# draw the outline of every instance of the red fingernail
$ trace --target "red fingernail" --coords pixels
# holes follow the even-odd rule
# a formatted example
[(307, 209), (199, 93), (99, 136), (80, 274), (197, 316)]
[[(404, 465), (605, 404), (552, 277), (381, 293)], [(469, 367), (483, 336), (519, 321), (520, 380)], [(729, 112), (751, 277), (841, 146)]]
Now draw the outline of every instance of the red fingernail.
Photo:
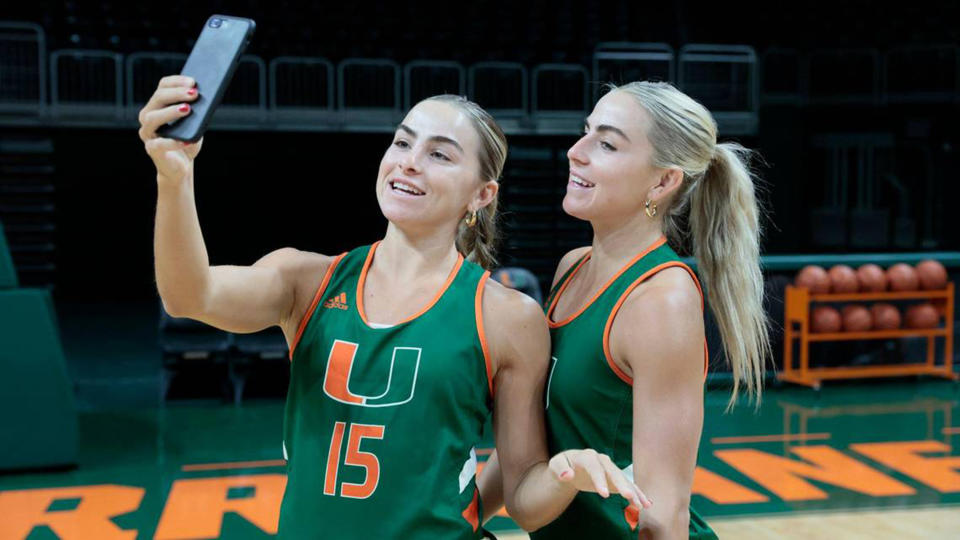
[(194, 95), (197, 93), (197, 89), (194, 87), (192, 88), (191, 88), (186, 92), (190, 95)]
[(190, 110), (190, 106), (187, 104), (183, 104), (178, 107), (178, 111), (183, 112), (187, 112)]
[(560, 474), (561, 479), (562, 478), (569, 478), (571, 475), (572, 477), (572, 472), (569, 470), (567, 470)]

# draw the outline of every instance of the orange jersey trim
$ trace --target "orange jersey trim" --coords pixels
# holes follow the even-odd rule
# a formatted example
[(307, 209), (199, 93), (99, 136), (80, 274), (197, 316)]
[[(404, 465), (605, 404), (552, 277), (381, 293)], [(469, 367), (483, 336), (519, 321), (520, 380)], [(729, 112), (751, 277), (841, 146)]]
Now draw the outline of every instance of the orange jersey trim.
[[(615, 317), (622, 305), (636, 287), (661, 270), (672, 267), (680, 267), (686, 270), (696, 285), (701, 297), (701, 310), (705, 308), (703, 292), (699, 281), (690, 267), (679, 261), (671, 261), (659, 265), (647, 271), (628, 286), (626, 290), (622, 293), (607, 319), (604, 330), (602, 339), (604, 355), (610, 369), (625, 383), (632, 386), (633, 381), (632, 377), (624, 372), (614, 361), (610, 346), (610, 335)], [(709, 358), (707, 343), (705, 336), (704, 341), (704, 377), (707, 373)]]
[(635, 263), (647, 254), (663, 245), (667, 241), (666, 237), (662, 235), (653, 243), (635, 256), (629, 261), (614, 275), (577, 311), (562, 321), (553, 322), (553, 312), (560, 298), (575, 276), (586, 262), (591, 258), (592, 252), (588, 252), (574, 270), (568, 276), (555, 295), (547, 312), (547, 321), (550, 328), (557, 328), (570, 323), (580, 315), (596, 301), (615, 281)]
[[(397, 323), (390, 326), (394, 326), (412, 321), (425, 313), (437, 303), (453, 282), (463, 263), (464, 259), (463, 255), (458, 253), (458, 257), (457, 261), (440, 290), (428, 304), (416, 313)], [(373, 260), (374, 253), (381, 241), (376, 241), (371, 247), (361, 271), (360, 277), (358, 281), (356, 297), (357, 309), (362, 321), (369, 327), (370, 324), (366, 317), (363, 305), (363, 294), (365, 282), (368, 272)]]
[(300, 323), (294, 340), (290, 347), (289, 356), (289, 360), (292, 362), (295, 350), (309, 321), (315, 311), (336, 268), (339, 263), (346, 255), (346, 253), (342, 253), (333, 260), (326, 272), (318, 288), (310, 307), (304, 315)]
[(474, 532), (476, 532), (479, 527), (479, 504), (478, 491), (475, 487), (472, 501), (462, 513), (463, 518), (471, 525)]
[(490, 274), (487, 270), (482, 276), (478, 284), (475, 299), (475, 310), (476, 324), (483, 354), (488, 383), (491, 400), (494, 396), (492, 361), (485, 333), (482, 311), (482, 295)]

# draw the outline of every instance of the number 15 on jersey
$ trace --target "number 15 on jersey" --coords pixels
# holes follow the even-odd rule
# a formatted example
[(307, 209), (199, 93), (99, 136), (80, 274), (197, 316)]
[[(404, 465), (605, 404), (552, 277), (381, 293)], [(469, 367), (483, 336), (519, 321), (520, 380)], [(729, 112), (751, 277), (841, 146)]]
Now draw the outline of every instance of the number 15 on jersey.
[(374, 453), (359, 450), (364, 438), (382, 440), (386, 426), (353, 423), (348, 426), (345, 422), (335, 422), (328, 455), (324, 487), (324, 495), (337, 496), (337, 481), (340, 468), (340, 459), (344, 433), (348, 432), (347, 450), (343, 462), (343, 466), (359, 467), (365, 469), (365, 480), (359, 484), (340, 482), (340, 496), (348, 498), (365, 499), (371, 496), (376, 490), (379, 482), (380, 472), (380, 462)]

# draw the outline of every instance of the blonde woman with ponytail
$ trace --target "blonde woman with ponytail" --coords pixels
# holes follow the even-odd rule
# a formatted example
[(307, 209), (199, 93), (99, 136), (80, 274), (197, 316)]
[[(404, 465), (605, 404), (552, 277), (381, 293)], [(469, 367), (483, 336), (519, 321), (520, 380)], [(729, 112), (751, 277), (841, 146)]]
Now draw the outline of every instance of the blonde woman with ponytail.
[(172, 316), (193, 318), (228, 331), (242, 333), (279, 325), (287, 339), (292, 364), (284, 427), (283, 453), (287, 461), (287, 482), (280, 514), (279, 536), (290, 538), (366, 538), (457, 539), (480, 538), (482, 514), (475, 485), (476, 446), (488, 415), (493, 409), (507, 503), (519, 522), (534, 528), (560, 513), (567, 503), (555, 495), (571, 486), (620, 493), (639, 507), (639, 491), (593, 451), (565, 453), (562, 468), (548, 461), (541, 400), (549, 358), (549, 336), (539, 306), (525, 296), (487, 280), (496, 242), (496, 197), (507, 150), (504, 134), (489, 114), (472, 102), (453, 96), (435, 96), (415, 105), (399, 126), (380, 164), (376, 185), (377, 202), (389, 222), (383, 240), (333, 257), (286, 248), (270, 253), (251, 266), (209, 266), (194, 199), (194, 161), (201, 147), (157, 137), (156, 128), (185, 115), (197, 94), (192, 79), (167, 76), (140, 115), (140, 135), (156, 167), (158, 195), (155, 236), (156, 280), (163, 304)]
[[(568, 214), (591, 223), (594, 233), (592, 245), (569, 252), (561, 261), (545, 308), (551, 335), (553, 364), (546, 392), (547, 433), (550, 453), (588, 446), (604, 453), (647, 494), (654, 505), (638, 513), (619, 501), (580, 492), (558, 519), (530, 535), (535, 540), (594, 538), (715, 538), (713, 531), (688, 507), (703, 420), (704, 381), (708, 360), (703, 321), (704, 292), (710, 301), (735, 378), (731, 406), (742, 390), (758, 401), (769, 344), (762, 305), (762, 279), (759, 263), (760, 213), (748, 164), (749, 151), (735, 143), (717, 143), (717, 125), (706, 108), (667, 83), (637, 82), (610, 89), (587, 118), (583, 136), (568, 152), (570, 171), (563, 207)], [(494, 458), (480, 477), (481, 494), (490, 515), (499, 502), (498, 465)], [(703, 284), (671, 247), (691, 246)]]

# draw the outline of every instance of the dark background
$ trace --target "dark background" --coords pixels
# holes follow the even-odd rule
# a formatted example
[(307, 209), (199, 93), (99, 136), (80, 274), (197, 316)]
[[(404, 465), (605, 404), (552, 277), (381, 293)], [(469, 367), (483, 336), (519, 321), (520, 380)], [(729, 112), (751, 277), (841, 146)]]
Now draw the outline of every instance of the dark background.
[[(125, 53), (144, 50), (187, 52), (208, 14), (219, 12), (254, 18), (259, 26), (247, 52), (267, 59), (282, 55), (322, 56), (334, 62), (349, 57), (389, 58), (402, 63), (420, 58), (454, 60), (466, 64), (487, 60), (517, 61), (529, 66), (544, 62), (578, 63), (588, 67), (594, 46), (601, 41), (665, 42), (677, 49), (688, 43), (742, 44), (754, 47), (759, 56), (782, 48), (797, 51), (799, 60), (822, 51), (873, 50), (942, 45), (956, 49), (960, 36), (960, 2), (910, 2), (888, 7), (869, 1), (736, 3), (652, 2), (347, 2), (177, 2), (17, 2), (4, 7), (2, 19), (39, 23), (47, 32), (47, 51), (70, 48), (102, 49)], [(917, 98), (904, 101), (829, 99), (857, 92), (871, 75), (860, 71), (856, 61), (819, 62), (805, 93), (811, 98), (785, 104), (771, 98), (779, 89), (800, 87), (793, 70), (763, 73), (758, 131), (735, 139), (760, 152), (768, 164), (760, 169), (769, 213), (765, 253), (796, 253), (957, 250), (958, 229), (950, 224), (951, 201), (956, 199), (959, 96), (948, 94), (957, 87), (956, 57), (948, 54), (928, 64), (897, 66), (898, 89)], [(386, 227), (373, 195), (376, 168), (391, 136), (381, 132), (270, 132), (217, 130), (209, 133), (197, 163), (197, 201), (212, 264), (247, 264), (284, 245), (331, 254), (378, 239)], [(55, 270), (42, 273), (20, 272), (24, 285), (52, 285), (57, 300), (153, 299), (152, 235), (155, 188), (153, 169), (131, 122), (130, 127), (3, 126), (2, 139), (51, 141), (54, 184), (55, 250), (43, 256), (53, 260)], [(536, 234), (564, 240), (546, 242), (536, 274), (544, 281), (566, 248), (590, 242), (587, 227), (563, 215), (560, 206), (566, 174), (565, 151), (577, 136), (573, 134), (548, 136), (510, 135), (511, 153), (503, 180), (505, 227), (504, 264), (516, 263), (539, 237), (511, 229), (528, 204), (524, 189), (546, 194), (537, 200), (556, 214), (549, 229)], [(814, 144), (818, 136), (835, 133), (884, 135), (894, 141), (875, 167), (876, 208), (888, 212), (882, 244), (863, 246), (853, 234), (827, 242), (811, 229), (827, 199), (828, 153)], [(39, 255), (14, 249), (14, 259), (21, 268)], [(914, 231), (897, 236), (896, 219), (913, 221)], [(522, 157), (531, 152), (549, 156), (535, 163)], [(846, 219), (856, 203), (851, 184)], [(923, 98), (929, 88), (942, 90), (936, 99)]]

